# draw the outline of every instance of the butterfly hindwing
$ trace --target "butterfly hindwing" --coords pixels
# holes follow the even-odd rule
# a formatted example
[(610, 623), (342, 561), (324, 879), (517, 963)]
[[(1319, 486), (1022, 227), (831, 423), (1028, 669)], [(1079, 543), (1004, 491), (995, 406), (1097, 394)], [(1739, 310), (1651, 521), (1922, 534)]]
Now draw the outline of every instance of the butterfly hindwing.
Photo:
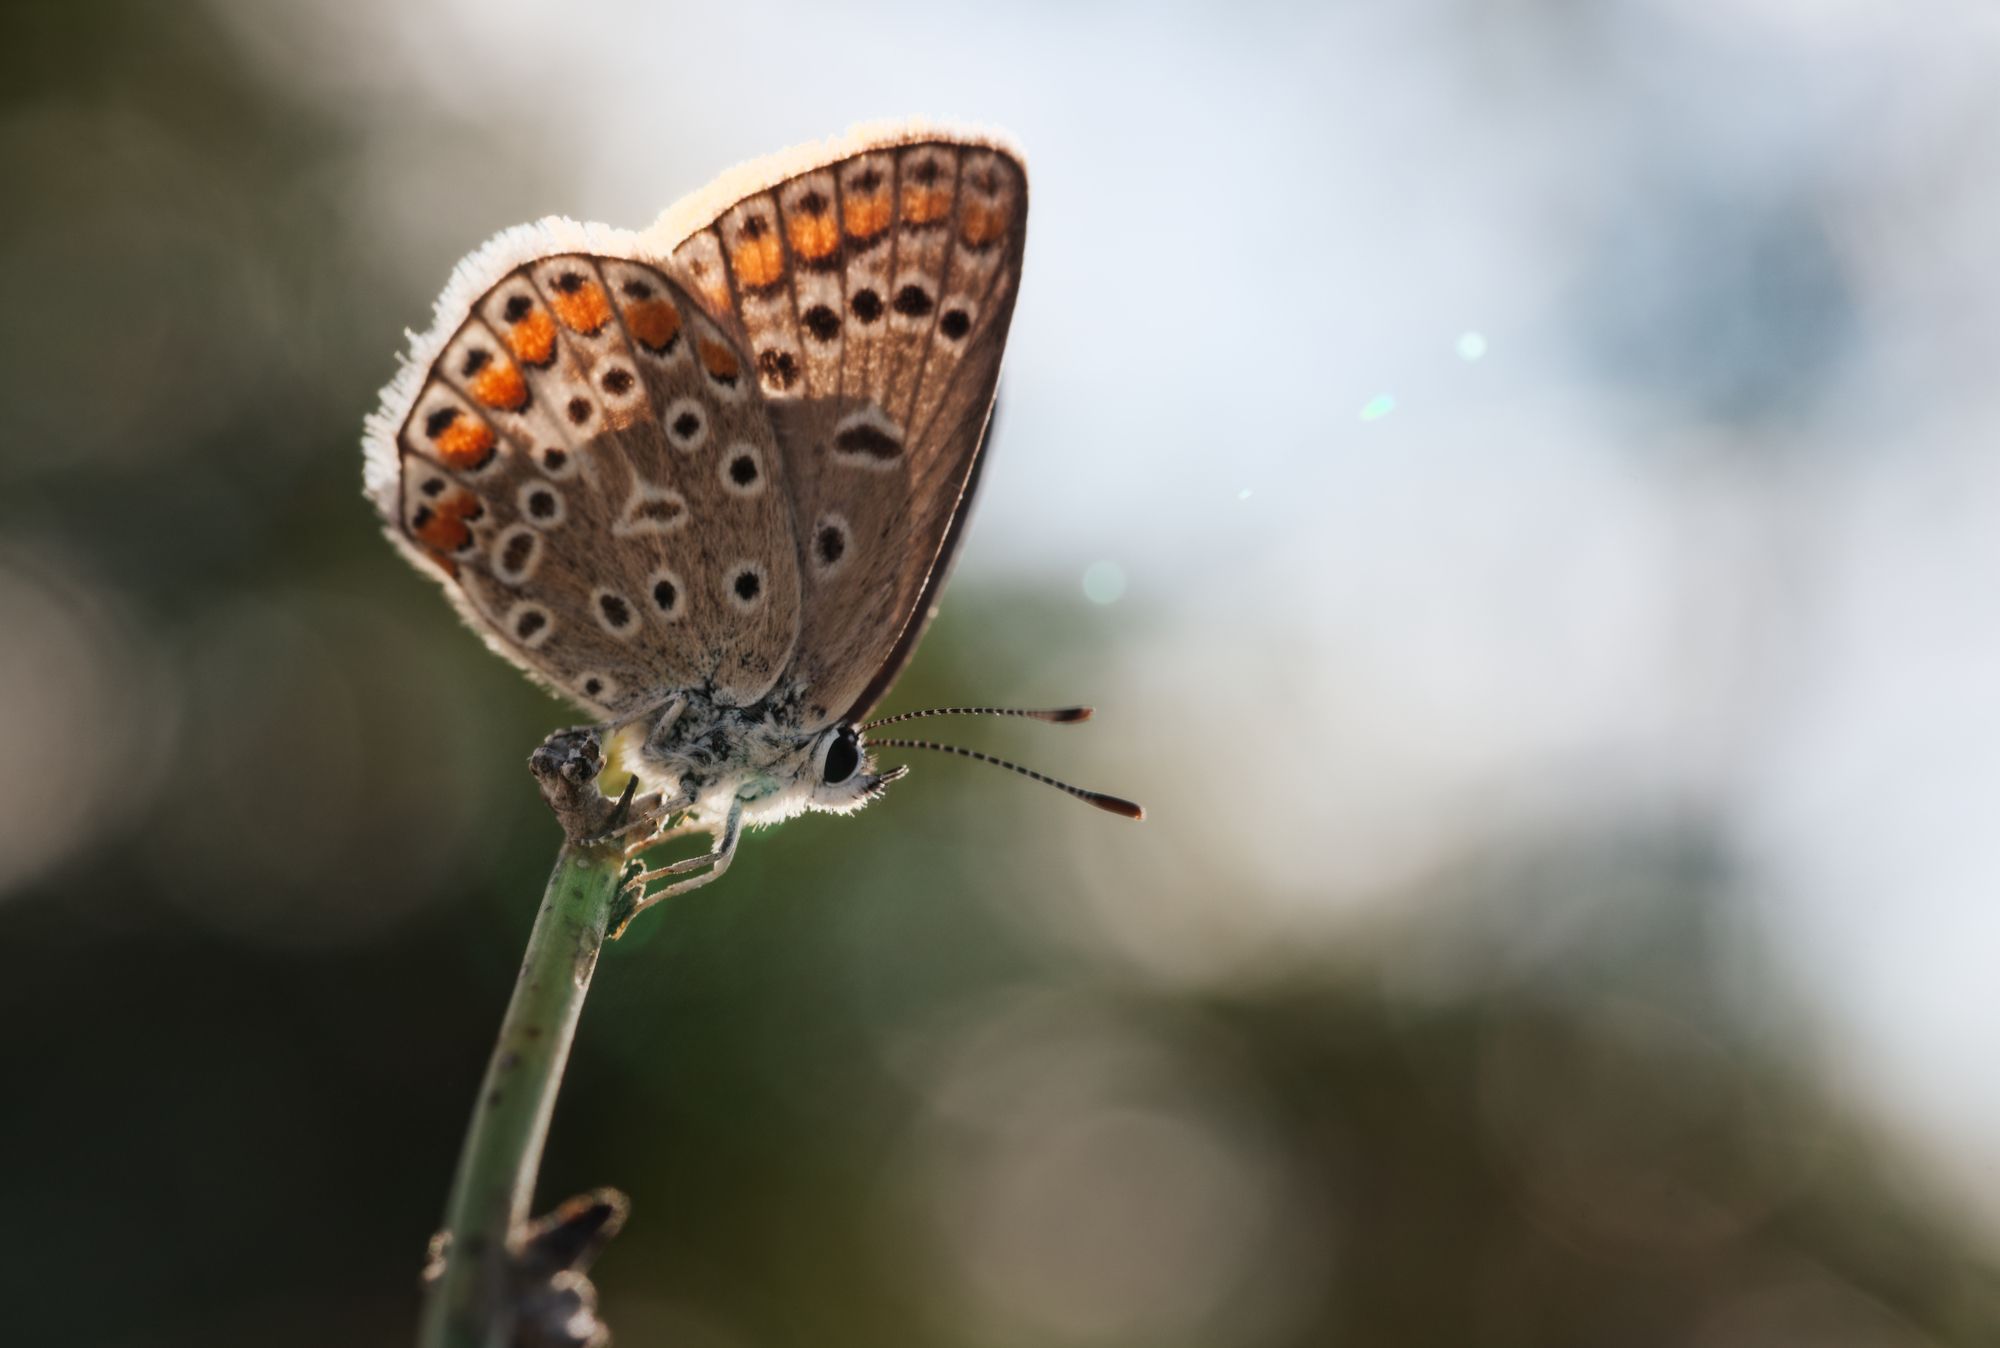
[(672, 245), (672, 259), (700, 304), (739, 333), (761, 392), (777, 420), (799, 549), (802, 597), (800, 640), (785, 681), (806, 687), (808, 726), (860, 713), (902, 661), (935, 589), (926, 583), (948, 563), (944, 547), (973, 471), (1016, 295), (1025, 231), (1027, 180), (1017, 156), (987, 141), (923, 134), (852, 142), (788, 169), (730, 201)]
[(799, 594), (782, 455), (741, 346), (663, 271), (635, 258), (558, 253), (530, 259), (488, 286), (428, 368), (396, 438), (403, 463), (391, 528), (442, 571), (461, 609), (501, 653), (599, 714), (625, 714), (688, 688), (705, 687), (724, 703), (748, 704), (768, 691), (789, 658), (797, 634)]

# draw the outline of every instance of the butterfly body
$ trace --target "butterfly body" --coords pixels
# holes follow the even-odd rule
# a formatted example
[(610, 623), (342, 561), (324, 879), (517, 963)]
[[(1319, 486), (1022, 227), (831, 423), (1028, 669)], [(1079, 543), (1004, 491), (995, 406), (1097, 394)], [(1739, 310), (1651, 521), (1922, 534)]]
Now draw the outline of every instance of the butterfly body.
[(833, 757), (842, 740), (859, 745), (853, 726), (839, 725), (816, 730), (804, 728), (797, 714), (803, 696), (796, 693), (747, 708), (724, 706), (698, 691), (680, 695), (654, 719), (631, 751), (643, 778), (663, 795), (666, 812), (687, 814), (693, 820), (719, 825), (733, 808), (741, 808), (745, 824), (774, 824), (810, 809), (846, 814), (873, 799), (899, 772), (877, 774)]
[(439, 580), (463, 617), (498, 652), (629, 740), (628, 763), (674, 816), (716, 835), (719, 874), (742, 827), (814, 809), (852, 811), (904, 771), (876, 772), (855, 728), (905, 664), (930, 614), (962, 533), (1016, 293), (1025, 239), (1027, 180), (1017, 153), (987, 134), (915, 127), (868, 131), (745, 166), (672, 208), (644, 233), (551, 219), (505, 232), (461, 264), (364, 435), (367, 490), (400, 550)]

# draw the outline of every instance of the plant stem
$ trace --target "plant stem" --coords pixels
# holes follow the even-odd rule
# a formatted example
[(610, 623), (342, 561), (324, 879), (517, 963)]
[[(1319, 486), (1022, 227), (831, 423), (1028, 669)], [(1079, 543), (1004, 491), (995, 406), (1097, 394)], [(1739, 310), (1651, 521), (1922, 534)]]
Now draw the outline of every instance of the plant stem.
[(474, 1110), (447, 1206), (445, 1230), (449, 1235), (441, 1274), (428, 1290), (418, 1348), (503, 1348), (512, 1341), (514, 1309), (510, 1279), (529, 1208), (559, 1084), (605, 934), (621, 871), (620, 849), (616, 844), (591, 847), (566, 846), (557, 858)]

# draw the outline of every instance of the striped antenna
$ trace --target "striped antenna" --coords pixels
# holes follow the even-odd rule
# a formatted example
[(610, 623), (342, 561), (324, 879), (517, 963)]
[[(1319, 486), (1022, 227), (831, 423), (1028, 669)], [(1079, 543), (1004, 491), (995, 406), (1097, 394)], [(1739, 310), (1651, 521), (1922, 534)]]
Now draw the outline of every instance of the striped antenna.
[(942, 716), (986, 716), (1022, 718), (1053, 724), (1076, 724), (1089, 720), (1095, 712), (1091, 707), (1069, 707), (1050, 709), (1028, 709), (985, 707), (942, 707), (908, 712), (876, 720), (857, 727), (862, 733), (877, 727), (911, 720)]
[(1136, 821), (1144, 818), (1144, 809), (1137, 803), (1104, 793), (1080, 788), (1029, 769), (1021, 765), (974, 750), (923, 740), (888, 739), (871, 741), (871, 746), (921, 749), (952, 754), (1000, 767), (1053, 787), (1107, 811)]

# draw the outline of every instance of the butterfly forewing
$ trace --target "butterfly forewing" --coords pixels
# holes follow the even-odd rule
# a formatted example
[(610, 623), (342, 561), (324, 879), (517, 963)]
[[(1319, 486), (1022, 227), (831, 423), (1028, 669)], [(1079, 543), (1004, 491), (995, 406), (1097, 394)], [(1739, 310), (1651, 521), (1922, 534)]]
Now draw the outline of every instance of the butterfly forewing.
[(620, 714), (663, 700), (676, 690), (703, 687), (724, 703), (749, 704), (767, 693), (789, 657), (798, 626), (798, 586), (790, 513), (784, 506), (783, 458), (740, 346), (659, 269), (633, 259), (566, 254), (536, 259), (492, 284), (429, 369), (402, 430), (402, 536), (440, 565), (462, 605), (498, 648), (545, 681), (601, 713)]
[(699, 301), (740, 333), (762, 396), (772, 404), (787, 470), (803, 587), (800, 638), (784, 683), (804, 687), (807, 726), (861, 713), (902, 659), (927, 607), (927, 580), (950, 560), (941, 554), (970, 477), (996, 383), (1024, 248), (1027, 185), (1018, 159), (986, 143), (916, 139), (861, 147), (798, 171), (729, 205), (674, 246), (673, 260)]

